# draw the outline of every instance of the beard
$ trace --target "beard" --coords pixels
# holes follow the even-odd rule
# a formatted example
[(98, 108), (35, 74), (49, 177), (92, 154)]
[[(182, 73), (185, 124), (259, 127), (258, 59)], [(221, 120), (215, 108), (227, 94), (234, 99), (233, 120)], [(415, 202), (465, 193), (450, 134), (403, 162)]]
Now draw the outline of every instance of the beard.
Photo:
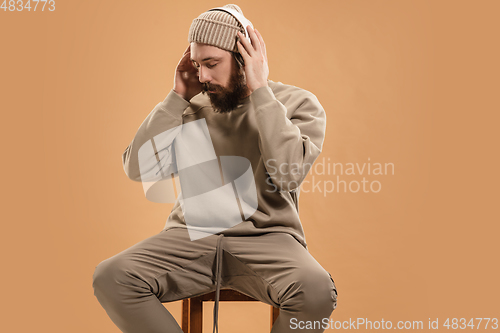
[[(202, 91), (203, 95), (207, 93), (215, 113), (228, 113), (235, 109), (248, 94), (249, 91), (246, 82), (243, 68), (239, 68), (236, 64), (236, 70), (231, 74), (227, 88), (218, 85), (214, 85), (207, 82), (203, 83)], [(209, 90), (214, 91), (214, 93), (209, 92)]]

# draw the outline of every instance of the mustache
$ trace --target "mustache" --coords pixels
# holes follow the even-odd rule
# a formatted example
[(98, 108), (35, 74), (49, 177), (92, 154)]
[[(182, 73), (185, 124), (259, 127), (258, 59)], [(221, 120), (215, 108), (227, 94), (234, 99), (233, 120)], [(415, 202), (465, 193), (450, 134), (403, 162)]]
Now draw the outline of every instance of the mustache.
[(221, 91), (222, 89), (223, 88), (218, 85), (214, 85), (204, 82), (202, 88), (204, 91)]

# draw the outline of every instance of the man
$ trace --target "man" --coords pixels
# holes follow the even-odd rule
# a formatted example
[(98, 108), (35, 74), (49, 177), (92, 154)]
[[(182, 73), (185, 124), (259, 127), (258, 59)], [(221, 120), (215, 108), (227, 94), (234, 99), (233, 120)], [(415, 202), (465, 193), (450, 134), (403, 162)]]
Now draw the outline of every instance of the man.
[[(127, 333), (182, 332), (178, 324), (162, 304), (216, 291), (217, 295), (214, 311), (214, 332), (217, 327), (218, 294), (221, 287), (234, 289), (281, 309), (271, 332), (309, 332), (323, 332), (329, 316), (336, 307), (337, 291), (332, 276), (309, 254), (298, 212), (298, 196), (300, 184), (321, 151), (326, 123), (325, 112), (314, 94), (299, 88), (270, 80), (265, 43), (259, 32), (250, 26), (245, 27), (229, 12), (218, 9), (202, 13), (192, 24), (188, 36), (189, 45), (176, 68), (173, 88), (163, 102), (159, 103), (148, 116), (123, 154), (124, 170), (130, 179), (143, 182), (167, 178), (170, 174), (179, 176), (182, 189), (164, 228), (161, 232), (102, 262), (96, 268), (93, 278), (94, 294), (118, 328)], [(230, 9), (244, 15), (237, 5), (225, 5)], [(247, 27), (250, 41), (244, 36)]]

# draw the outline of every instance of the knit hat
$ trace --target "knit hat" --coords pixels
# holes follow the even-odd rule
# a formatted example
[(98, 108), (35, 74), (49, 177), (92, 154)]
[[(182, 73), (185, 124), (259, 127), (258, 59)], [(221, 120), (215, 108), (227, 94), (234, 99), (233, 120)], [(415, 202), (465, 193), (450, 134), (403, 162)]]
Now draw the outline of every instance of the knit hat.
[[(239, 52), (236, 42), (239, 38), (237, 34), (238, 30), (245, 36), (245, 29), (236, 18), (227, 12), (219, 10), (212, 10), (203, 13), (194, 19), (190, 27), (188, 38), (189, 43), (193, 42), (206, 44), (218, 47), (231, 52)], [(243, 13), (240, 7), (234, 4), (229, 4), (224, 6), (223, 6), (237, 11), (243, 15)]]

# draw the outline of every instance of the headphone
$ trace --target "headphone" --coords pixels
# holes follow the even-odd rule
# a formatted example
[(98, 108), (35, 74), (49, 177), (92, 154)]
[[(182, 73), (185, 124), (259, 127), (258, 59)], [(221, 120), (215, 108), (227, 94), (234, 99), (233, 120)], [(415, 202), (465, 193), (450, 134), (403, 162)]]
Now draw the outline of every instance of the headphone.
[[(239, 12), (231, 8), (225, 7), (217, 7), (210, 9), (207, 11), (218, 10), (224, 11), (230, 14), (243, 26), (245, 34), (245, 36), (248, 40), (250, 44), (252, 44), (247, 27), (249, 24), (253, 29), (253, 26), (251, 22)], [(235, 53), (235, 57), (237, 61), (238, 62), (239, 62), (241, 66), (244, 66), (244, 60), (240, 53)]]
[(253, 27), (252, 23), (239, 12), (231, 8), (225, 7), (216, 7), (209, 10), (208, 11), (216, 10), (220, 10), (225, 11), (232, 15), (243, 27), (245, 32), (245, 36), (251, 44), (251, 41), (247, 27), (249, 24), (253, 29)]

